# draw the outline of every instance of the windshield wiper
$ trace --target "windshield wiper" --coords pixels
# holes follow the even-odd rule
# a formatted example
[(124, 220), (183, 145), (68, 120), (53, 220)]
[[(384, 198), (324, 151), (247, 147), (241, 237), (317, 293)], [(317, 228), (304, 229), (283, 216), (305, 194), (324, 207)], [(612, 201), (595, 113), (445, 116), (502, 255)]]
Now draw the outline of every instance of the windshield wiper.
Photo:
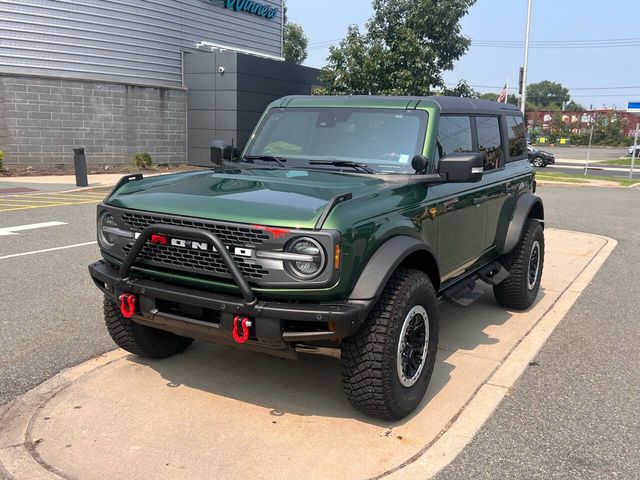
[(366, 165), (368, 164), (361, 163), (345, 160), (316, 160), (308, 162), (312, 165), (330, 165), (340, 167), (349, 167), (361, 172), (370, 174), (377, 173)]
[(276, 163), (281, 167), (286, 167), (287, 158), (277, 156), (261, 155), (245, 155), (242, 160), (247, 160), (253, 163), (253, 160), (258, 160), (268, 162), (272, 162)]

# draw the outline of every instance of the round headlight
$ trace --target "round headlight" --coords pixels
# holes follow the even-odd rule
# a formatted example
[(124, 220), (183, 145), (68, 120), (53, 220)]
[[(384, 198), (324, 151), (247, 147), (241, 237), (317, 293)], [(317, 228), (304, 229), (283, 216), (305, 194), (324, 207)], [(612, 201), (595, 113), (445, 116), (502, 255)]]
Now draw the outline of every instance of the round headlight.
[(107, 212), (103, 212), (98, 218), (98, 238), (101, 244), (108, 248), (114, 247), (115, 243), (113, 236), (113, 234), (109, 233), (109, 229), (117, 229), (117, 225), (114, 218), (111, 214)]
[(293, 240), (289, 245), (286, 251), (293, 254), (301, 255), (301, 259), (290, 260), (285, 262), (288, 269), (293, 275), (303, 279), (311, 279), (317, 277), (323, 270), (326, 265), (326, 256), (324, 250), (320, 244), (316, 240), (306, 237)]

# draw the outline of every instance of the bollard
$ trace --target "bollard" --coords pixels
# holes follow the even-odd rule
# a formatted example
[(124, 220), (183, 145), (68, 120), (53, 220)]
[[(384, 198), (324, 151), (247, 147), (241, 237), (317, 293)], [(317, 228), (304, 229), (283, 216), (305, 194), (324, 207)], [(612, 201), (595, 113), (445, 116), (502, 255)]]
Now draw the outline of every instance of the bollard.
[(81, 187), (88, 187), (87, 168), (85, 153), (84, 148), (74, 148), (74, 166), (76, 181), (76, 186)]

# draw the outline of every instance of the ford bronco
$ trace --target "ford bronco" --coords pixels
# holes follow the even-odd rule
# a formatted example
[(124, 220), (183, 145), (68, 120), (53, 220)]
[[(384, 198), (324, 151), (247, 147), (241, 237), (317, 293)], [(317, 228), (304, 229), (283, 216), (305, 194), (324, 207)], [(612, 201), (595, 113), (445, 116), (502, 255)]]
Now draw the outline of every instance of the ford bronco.
[(302, 352), (339, 356), (346, 397), (355, 408), (378, 418), (399, 419), (413, 411), (422, 401), (435, 366), (439, 332), (438, 302), (444, 300), (466, 306), (477, 295), (476, 282), (492, 284), (496, 302), (508, 309), (529, 309), (538, 295), (544, 260), (543, 203), (537, 196), (533, 168), (528, 162), (523, 115), (513, 106), (480, 100), (445, 97), (299, 97), (278, 99), (267, 108), (242, 153), (222, 141), (214, 142), (211, 169), (145, 178), (140, 175), (125, 176), (97, 209), (97, 231), (102, 260), (88, 267), (93, 281), (103, 292), (106, 327), (117, 345), (132, 353), (159, 359), (184, 351), (195, 338), (292, 359)]

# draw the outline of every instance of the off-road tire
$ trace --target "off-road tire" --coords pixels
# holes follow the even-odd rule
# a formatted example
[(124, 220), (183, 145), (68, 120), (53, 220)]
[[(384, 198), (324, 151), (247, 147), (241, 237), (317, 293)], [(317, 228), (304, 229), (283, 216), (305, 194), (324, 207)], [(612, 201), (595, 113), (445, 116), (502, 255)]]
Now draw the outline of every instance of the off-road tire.
[[(539, 291), (544, 263), (544, 234), (542, 226), (538, 220), (529, 218), (526, 222), (521, 239), (512, 252), (501, 257), (499, 261), (510, 274), (505, 280), (493, 288), (495, 298), (500, 305), (506, 308), (520, 310), (526, 310), (534, 303)], [(536, 281), (532, 289), (529, 285), (529, 263), (535, 241), (539, 246), (539, 264)]]
[[(387, 420), (395, 420), (403, 418), (413, 411), (422, 401), (432, 374), (436, 358), (439, 330), (439, 319), (435, 292), (429, 277), (421, 271), (405, 268), (401, 268), (393, 274), (377, 303), (368, 316), (363, 326), (355, 335), (344, 340), (342, 344), (341, 357), (341, 367), (344, 390), (351, 405), (360, 411), (371, 416)], [(419, 305), (427, 311), (429, 330), (429, 340), (426, 360), (422, 372), (413, 386), (405, 387), (400, 382), (396, 364), (399, 338), (404, 320), (413, 307)]]
[(138, 324), (124, 317), (113, 300), (105, 296), (104, 301), (104, 317), (108, 332), (115, 343), (121, 348), (131, 353), (145, 357), (159, 359), (169, 357), (186, 349), (194, 341), (192, 339), (176, 335), (172, 333)]

